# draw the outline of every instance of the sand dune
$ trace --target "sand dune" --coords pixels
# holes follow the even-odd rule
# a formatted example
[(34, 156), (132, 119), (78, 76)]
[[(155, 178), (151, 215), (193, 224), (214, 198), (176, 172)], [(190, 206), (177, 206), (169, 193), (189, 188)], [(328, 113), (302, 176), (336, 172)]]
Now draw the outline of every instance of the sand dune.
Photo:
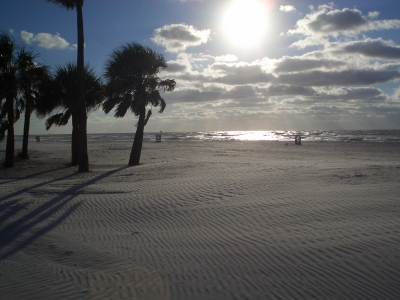
[[(400, 143), (304, 143), (300, 146), (278, 142), (146, 142), (143, 148), (141, 166), (127, 167), (131, 143), (93, 142), (89, 144), (91, 172), (78, 174), (77, 168), (68, 166), (70, 148), (68, 143), (47, 144), (43, 142), (31, 144), (31, 161), (17, 161), (15, 169), (1, 169), (0, 177), (0, 299), (398, 299), (400, 294)], [(0, 149), (4, 158), (4, 142)]]

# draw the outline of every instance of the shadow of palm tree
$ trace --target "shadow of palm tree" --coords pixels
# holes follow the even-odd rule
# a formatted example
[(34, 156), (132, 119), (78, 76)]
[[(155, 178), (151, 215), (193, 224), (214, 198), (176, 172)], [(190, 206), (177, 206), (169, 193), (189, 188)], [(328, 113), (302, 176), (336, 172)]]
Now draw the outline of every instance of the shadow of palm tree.
[[(88, 182), (74, 186), (66, 190), (59, 195), (18, 219), (0, 229), (0, 252), (9, 246), (22, 235), (26, 233), (39, 224), (49, 220), (49, 218), (67, 206), (69, 202), (82, 193), (85, 188), (128, 167), (124, 165), (124, 167), (109, 171), (88, 181)], [(79, 201), (71, 206), (57, 218), (53, 220), (36, 232), (4, 253), (0, 254), (0, 260), (5, 259), (28, 245), (41, 236), (53, 229), (74, 212), (81, 204)], [(76, 174), (72, 174), (62, 178), (39, 184), (33, 186), (11, 194), (0, 199), (1, 200), (8, 199), (14, 197), (32, 189), (42, 186), (55, 181), (61, 181)], [(12, 211), (11, 214), (14, 215), (24, 207), (22, 204), (21, 208), (16, 204), (18, 200), (13, 200), (3, 204), (4, 207), (17, 207), (16, 211)], [(6, 220), (9, 216), (3, 216), (0, 220), (0, 224)]]
[(11, 217), (27, 207), (27, 204), (20, 204), (18, 199), (10, 201), (1, 204), (0, 207), (0, 212), (2, 212), (2, 215), (0, 215), (0, 225), (5, 221)]
[[(4, 201), (22, 194), (27, 192), (30, 190), (35, 189), (39, 187), (47, 185), (51, 183), (67, 179), (68, 178), (75, 176), (75, 174), (69, 174), (69, 175), (59, 178), (55, 179), (45, 182), (40, 183), (29, 187), (26, 187), (22, 189), (0, 198), (0, 202)], [(23, 180), (27, 178), (25, 178), (20, 179)]]
[(66, 167), (57, 168), (49, 170), (41, 171), (43, 172), (38, 172), (31, 174), (28, 175), (21, 178), (14, 178), (2, 181), (1, 183), (0, 181), (0, 185), (2, 185), (17, 181), (23, 180), (36, 177), (44, 174), (53, 172), (55, 171), (59, 171), (65, 169), (70, 168), (70, 166), (64, 166)]

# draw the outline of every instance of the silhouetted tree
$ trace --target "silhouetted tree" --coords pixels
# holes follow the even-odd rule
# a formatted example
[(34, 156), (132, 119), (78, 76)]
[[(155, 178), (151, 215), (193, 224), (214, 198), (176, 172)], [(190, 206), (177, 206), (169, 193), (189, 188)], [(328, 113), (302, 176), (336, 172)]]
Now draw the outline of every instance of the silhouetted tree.
[(36, 104), (40, 95), (40, 86), (51, 80), (51, 77), (47, 66), (40, 65), (34, 61), (37, 56), (23, 48), (19, 53), (17, 58), (19, 69), (18, 75), (19, 87), (19, 92), (21, 97), (18, 102), (20, 110), (25, 112), (22, 151), (20, 157), (24, 159), (29, 159), (28, 150), (28, 146), (30, 122), (31, 113), (36, 109)]
[(18, 73), (19, 69), (18, 62), (17, 47), (13, 38), (5, 32), (0, 32), (0, 106), (0, 140), (3, 140), (5, 136), (5, 132), (7, 131), (7, 137), (6, 152), (4, 166), (7, 167), (14, 167), (14, 123), (19, 119), (19, 110), (14, 106), (17, 99), (19, 90)]
[(77, 70), (78, 86), (77, 97), (79, 105), (77, 114), (78, 120), (77, 122), (79, 139), (79, 171), (89, 171), (89, 162), (87, 148), (87, 117), (86, 110), (85, 91), (84, 52), (84, 37), (83, 16), (82, 9), (84, 0), (45, 0), (48, 2), (54, 3), (69, 10), (73, 10), (76, 9), (77, 15), (78, 46), (77, 61)]
[(116, 106), (114, 117), (124, 117), (129, 108), (139, 118), (129, 161), (129, 165), (138, 165), (140, 160), (143, 138), (144, 127), (152, 113), (151, 109), (146, 112), (146, 106), (150, 104), (155, 107), (160, 106), (160, 114), (164, 111), (166, 104), (160, 94), (160, 90), (169, 91), (173, 91), (176, 83), (174, 80), (170, 79), (161, 80), (158, 76), (159, 72), (167, 67), (166, 61), (162, 55), (155, 52), (151, 49), (140, 45), (136, 43), (128, 43), (113, 51), (106, 63), (105, 72), (106, 85), (105, 94), (106, 99), (103, 104), (103, 110), (107, 114)]
[[(57, 112), (46, 120), (46, 129), (49, 130), (52, 125), (63, 126), (67, 124), (72, 116), (72, 129), (71, 152), (71, 163), (73, 166), (79, 164), (78, 112), (79, 108), (78, 95), (77, 89), (78, 83), (77, 74), (78, 72), (76, 64), (68, 64), (64, 67), (57, 67), (54, 78), (50, 84), (48, 84), (41, 100), (40, 106), (37, 111), (37, 117), (42, 118), (54, 111)], [(86, 92), (85, 96), (86, 100), (86, 112), (87, 114), (98, 109), (101, 105), (104, 98), (103, 93), (103, 86), (100, 77), (95, 75), (94, 71), (89, 66), (85, 66), (85, 82)]]

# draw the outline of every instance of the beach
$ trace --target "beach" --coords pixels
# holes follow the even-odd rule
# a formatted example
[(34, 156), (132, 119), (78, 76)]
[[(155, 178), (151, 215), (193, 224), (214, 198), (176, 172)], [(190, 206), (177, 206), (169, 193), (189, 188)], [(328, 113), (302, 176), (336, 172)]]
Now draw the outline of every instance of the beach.
[[(79, 173), (76, 167), (70, 167), (70, 142), (30, 142), (29, 148), (30, 160), (16, 160), (14, 168), (0, 170), (0, 299), (263, 299), (400, 299), (400, 142), (304, 142), (300, 145), (279, 141), (144, 141), (140, 166), (127, 167), (132, 142), (91, 141), (88, 145), (91, 172)], [(4, 161), (5, 141), (0, 146), (0, 158)]]

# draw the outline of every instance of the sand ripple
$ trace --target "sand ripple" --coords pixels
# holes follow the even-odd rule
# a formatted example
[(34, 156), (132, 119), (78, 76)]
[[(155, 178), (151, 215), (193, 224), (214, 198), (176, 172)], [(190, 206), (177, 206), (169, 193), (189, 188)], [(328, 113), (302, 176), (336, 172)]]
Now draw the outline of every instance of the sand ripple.
[(19, 179), (18, 174), (2, 179), (0, 197), (0, 293), (6, 299), (53, 299), (398, 299), (400, 292), (400, 230), (399, 155), (394, 155), (392, 146), (379, 145), (379, 163), (375, 156), (377, 149), (354, 148), (358, 156), (347, 157), (348, 145), (341, 145), (334, 149), (315, 143), (298, 147), (277, 143), (179, 143), (145, 144), (141, 166), (131, 168), (125, 167), (130, 145), (126, 143), (101, 145), (91, 144), (93, 171), (80, 175), (72, 168), (42, 170), (40, 176), (32, 176), (25, 170), (26, 179)]

